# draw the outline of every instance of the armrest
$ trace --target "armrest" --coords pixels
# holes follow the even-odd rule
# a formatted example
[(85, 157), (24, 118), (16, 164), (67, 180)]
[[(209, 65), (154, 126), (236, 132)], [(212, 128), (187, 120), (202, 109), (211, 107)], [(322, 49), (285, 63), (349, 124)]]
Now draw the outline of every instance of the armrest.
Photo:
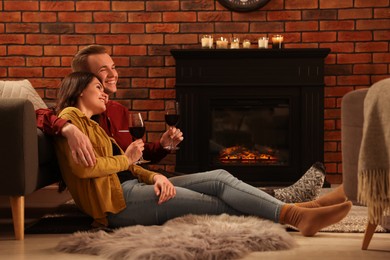
[(38, 151), (37, 132), (35, 115), (35, 111), (33, 105), (29, 100), (20, 98), (0, 98), (0, 120), (1, 124), (0, 131), (0, 195), (14, 196), (19, 195), (26, 195), (34, 191), (36, 186), (38, 175)]

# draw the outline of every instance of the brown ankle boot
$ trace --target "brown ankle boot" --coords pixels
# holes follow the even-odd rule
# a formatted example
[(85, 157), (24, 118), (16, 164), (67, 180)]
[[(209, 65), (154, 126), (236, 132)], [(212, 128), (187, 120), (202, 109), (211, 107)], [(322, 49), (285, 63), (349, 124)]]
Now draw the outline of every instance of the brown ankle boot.
[(317, 208), (303, 208), (290, 204), (285, 204), (282, 208), (280, 214), (279, 222), (283, 224), (287, 224), (291, 225), (295, 227), (305, 236), (314, 236), (317, 232), (323, 228), (336, 223), (343, 219), (348, 213), (352, 207), (352, 203), (348, 201), (340, 204), (329, 206)]

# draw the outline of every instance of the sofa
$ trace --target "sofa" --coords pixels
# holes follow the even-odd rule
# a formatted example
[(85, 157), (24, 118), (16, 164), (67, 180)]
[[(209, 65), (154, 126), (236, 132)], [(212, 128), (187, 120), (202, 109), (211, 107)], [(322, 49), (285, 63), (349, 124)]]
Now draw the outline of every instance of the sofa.
[(24, 197), (29, 194), (44, 187), (58, 182), (60, 173), (55, 154), (54, 148), (50, 139), (41, 130), (37, 129), (36, 124), (35, 109), (47, 107), (32, 86), (30, 82), (26, 80), (20, 81), (0, 81), (0, 119), (2, 127), (0, 129), (0, 167), (1, 171), (0, 178), (0, 196), (9, 196), (11, 205), (14, 230), (16, 239), (20, 240), (24, 240)]

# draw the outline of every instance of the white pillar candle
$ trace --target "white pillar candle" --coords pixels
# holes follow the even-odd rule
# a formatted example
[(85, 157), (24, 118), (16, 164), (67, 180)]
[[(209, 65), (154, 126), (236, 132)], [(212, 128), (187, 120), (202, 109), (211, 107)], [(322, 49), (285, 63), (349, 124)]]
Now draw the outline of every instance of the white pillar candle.
[(247, 39), (243, 41), (243, 48), (250, 48), (251, 44), (250, 40), (247, 40)]
[(216, 42), (216, 48), (221, 49), (227, 49), (228, 47), (228, 42), (226, 38), (222, 37), (221, 37), (217, 39)]
[(268, 38), (266, 37), (262, 37), (258, 39), (258, 48), (268, 48)]

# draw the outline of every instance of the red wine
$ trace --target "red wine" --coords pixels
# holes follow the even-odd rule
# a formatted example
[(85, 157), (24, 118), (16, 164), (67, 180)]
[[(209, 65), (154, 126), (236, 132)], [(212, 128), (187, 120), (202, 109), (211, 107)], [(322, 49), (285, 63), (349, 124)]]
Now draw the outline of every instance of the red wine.
[(139, 139), (143, 137), (145, 133), (145, 127), (129, 127), (129, 131), (132, 136), (136, 139)]
[(179, 115), (177, 114), (166, 114), (165, 116), (165, 120), (168, 125), (171, 126), (175, 126), (177, 124), (179, 119)]

